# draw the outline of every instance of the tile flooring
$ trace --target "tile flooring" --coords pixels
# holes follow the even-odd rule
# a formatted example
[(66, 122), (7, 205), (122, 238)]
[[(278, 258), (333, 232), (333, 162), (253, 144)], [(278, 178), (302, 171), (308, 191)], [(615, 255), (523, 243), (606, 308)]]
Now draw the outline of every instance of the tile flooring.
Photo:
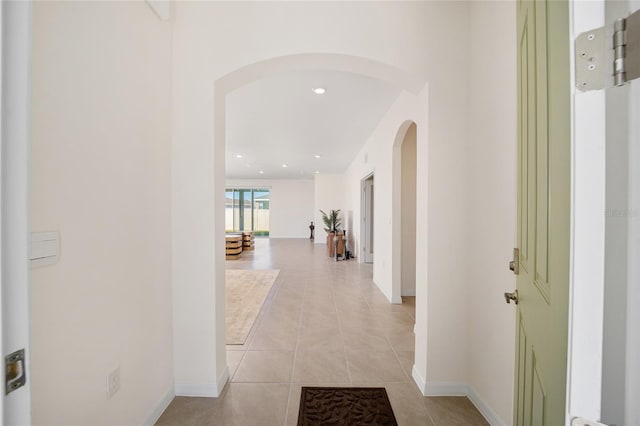
[(280, 273), (244, 345), (227, 347), (227, 358), (231, 379), (219, 398), (196, 398), (176, 397), (160, 418), (156, 425), (220, 425), (265, 426), (296, 425), (301, 386), (377, 386), (386, 388), (399, 425), (487, 425), (486, 421), (466, 397), (423, 398), (411, 377), (414, 351), (415, 298), (403, 298), (403, 305), (389, 304), (372, 280), (372, 265), (360, 264), (355, 260), (335, 262), (327, 257), (325, 245), (315, 245), (304, 239), (256, 239), (256, 251), (244, 253), (241, 259), (227, 262), (227, 268), (260, 269), (279, 269)]

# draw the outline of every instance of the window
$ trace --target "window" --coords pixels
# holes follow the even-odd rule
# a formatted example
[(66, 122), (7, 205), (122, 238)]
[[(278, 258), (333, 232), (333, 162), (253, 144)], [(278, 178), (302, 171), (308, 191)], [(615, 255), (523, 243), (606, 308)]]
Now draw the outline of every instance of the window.
[(227, 232), (253, 231), (255, 235), (269, 236), (269, 230), (270, 198), (270, 193), (269, 189), (261, 189), (226, 189), (225, 194), (226, 198), (225, 207), (225, 228)]

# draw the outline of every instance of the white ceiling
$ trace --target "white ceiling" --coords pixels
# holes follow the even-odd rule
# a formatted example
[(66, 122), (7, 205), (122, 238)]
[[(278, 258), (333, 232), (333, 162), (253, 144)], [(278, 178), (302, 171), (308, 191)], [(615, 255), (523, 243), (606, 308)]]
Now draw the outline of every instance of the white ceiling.
[[(327, 71), (298, 71), (264, 78), (235, 90), (227, 96), (226, 121), (226, 177), (232, 179), (311, 179), (317, 171), (326, 174), (343, 173), (399, 94), (399, 90), (379, 80), (351, 73)], [(327, 92), (318, 96), (311, 89), (316, 87), (323, 87)]]

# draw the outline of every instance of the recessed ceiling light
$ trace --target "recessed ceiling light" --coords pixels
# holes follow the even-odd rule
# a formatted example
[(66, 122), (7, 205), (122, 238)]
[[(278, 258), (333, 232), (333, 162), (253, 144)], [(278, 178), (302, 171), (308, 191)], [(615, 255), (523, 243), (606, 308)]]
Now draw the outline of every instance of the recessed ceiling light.
[(236, 158), (242, 158), (244, 157), (240, 154), (238, 154), (237, 153)]
[(315, 171), (315, 174), (320, 174), (320, 171)]
[(284, 168), (287, 168), (289, 166), (286, 164), (282, 164), (283, 169)]
[(264, 171), (262, 170), (259, 171), (260, 174), (264, 174)]
[(317, 159), (321, 158), (321, 156), (316, 154), (314, 157)]
[(323, 88), (321, 87), (317, 87), (312, 89), (315, 94), (323, 94), (327, 91)]

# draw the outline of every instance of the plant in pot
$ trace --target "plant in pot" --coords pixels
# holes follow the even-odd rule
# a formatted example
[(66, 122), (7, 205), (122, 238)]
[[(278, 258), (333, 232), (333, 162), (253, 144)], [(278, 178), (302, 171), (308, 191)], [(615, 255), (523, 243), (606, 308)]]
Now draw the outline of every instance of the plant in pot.
[(334, 238), (338, 235), (341, 227), (340, 209), (335, 210), (330, 210), (328, 214), (321, 210), (322, 218), (324, 225), (324, 229), (327, 233), (327, 246), (329, 257), (333, 257), (335, 254)]

